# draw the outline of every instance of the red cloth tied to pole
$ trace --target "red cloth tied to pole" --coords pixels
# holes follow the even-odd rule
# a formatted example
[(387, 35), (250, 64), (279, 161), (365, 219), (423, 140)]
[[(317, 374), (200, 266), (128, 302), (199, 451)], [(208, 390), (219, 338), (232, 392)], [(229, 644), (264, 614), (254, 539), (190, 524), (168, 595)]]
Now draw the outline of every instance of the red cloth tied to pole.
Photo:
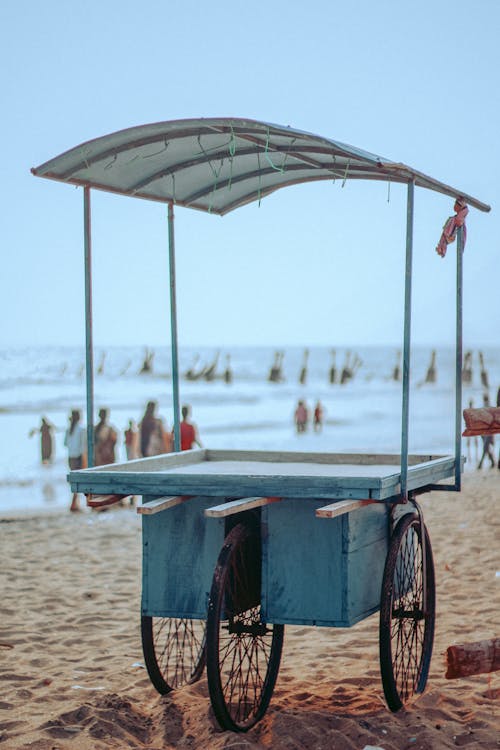
[(448, 244), (449, 244), (455, 241), (457, 230), (459, 227), (463, 227), (463, 245), (465, 248), (466, 236), (466, 229), (465, 220), (468, 213), (468, 209), (463, 199), (457, 199), (454, 206), (455, 216), (449, 217), (444, 226), (436, 251), (441, 257), (445, 257)]

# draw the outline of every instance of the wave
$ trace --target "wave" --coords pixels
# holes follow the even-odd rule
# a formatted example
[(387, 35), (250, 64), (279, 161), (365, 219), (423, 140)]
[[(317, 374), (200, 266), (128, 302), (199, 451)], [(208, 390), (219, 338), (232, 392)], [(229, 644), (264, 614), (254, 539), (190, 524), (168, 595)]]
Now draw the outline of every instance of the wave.
[(58, 411), (62, 409), (66, 410), (72, 407), (73, 401), (66, 401), (60, 398), (58, 399), (37, 401), (25, 403), (12, 404), (8, 406), (0, 405), (0, 414), (4, 415), (27, 414), (42, 414), (47, 412)]
[(242, 422), (223, 424), (208, 426), (204, 426), (203, 433), (206, 434), (225, 434), (261, 431), (270, 431), (289, 426), (289, 422), (279, 421), (262, 421), (260, 422)]
[[(42, 414), (57, 411), (67, 411), (74, 407), (80, 401), (84, 402), (86, 393), (82, 392), (80, 398), (75, 398), (74, 394), (61, 394), (49, 399), (42, 397), (28, 401), (9, 404), (0, 404), (0, 414), (6, 415), (13, 414)], [(189, 404), (196, 406), (206, 405), (211, 406), (218, 406), (223, 401), (225, 407), (230, 406), (253, 406), (263, 401), (261, 396), (242, 393), (225, 393), (222, 398), (220, 393), (190, 393), (187, 400)], [(96, 404), (105, 402), (108, 407), (115, 411), (134, 411), (138, 409), (143, 409), (147, 401), (151, 399), (158, 400), (159, 394), (148, 395), (144, 394), (140, 397), (134, 397), (133, 394), (110, 398), (110, 394), (96, 395), (94, 400)], [(170, 392), (166, 396), (171, 399)]]
[(39, 486), (66, 485), (67, 483), (66, 478), (68, 469), (64, 466), (54, 468), (50, 476), (44, 476), (44, 466), (37, 470), (33, 469), (34, 473), (29, 476), (20, 477), (18, 476), (8, 476), (0, 477), (0, 490), (16, 488), (31, 488)]
[[(242, 421), (229, 423), (223, 423), (216, 425), (206, 425), (203, 430), (204, 434), (227, 434), (247, 432), (269, 432), (274, 430), (285, 429), (289, 432), (292, 423), (290, 419), (284, 419), (282, 420), (271, 420), (247, 422)], [(337, 427), (353, 425), (355, 420), (335, 418), (328, 418), (324, 420), (324, 425)]]
[(37, 481), (37, 478), (29, 478), (25, 479), (15, 478), (0, 478), (0, 488), (19, 487), (30, 487), (35, 485)]

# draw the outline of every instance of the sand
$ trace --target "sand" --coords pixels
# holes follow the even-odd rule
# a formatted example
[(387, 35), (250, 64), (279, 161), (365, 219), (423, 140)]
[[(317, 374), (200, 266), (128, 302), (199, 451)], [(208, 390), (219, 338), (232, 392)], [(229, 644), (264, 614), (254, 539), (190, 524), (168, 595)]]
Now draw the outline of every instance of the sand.
[(246, 735), (220, 731), (211, 712), (205, 676), (198, 682), (162, 697), (154, 690), (144, 669), (139, 626), (141, 550), (140, 519), (132, 509), (111, 510), (105, 513), (55, 514), (0, 522), (1, 621), (0, 626), (0, 748), (44, 750), (103, 750), (109, 748), (161, 748), (277, 750), (321, 749), (360, 750), (368, 746), (390, 750), (465, 747), (487, 750), (500, 747), (500, 672), (450, 681), (445, 679), (445, 651), (450, 645), (500, 636), (500, 523), (498, 509), (500, 471), (490, 469), (466, 474), (462, 494), (435, 492), (421, 498), (433, 546), (436, 566), (438, 605), (434, 654), (426, 693), (396, 715), (389, 712), (383, 701), (378, 662), (378, 618), (377, 614), (349, 629), (287, 627), (281, 669), (271, 704), (263, 720)]

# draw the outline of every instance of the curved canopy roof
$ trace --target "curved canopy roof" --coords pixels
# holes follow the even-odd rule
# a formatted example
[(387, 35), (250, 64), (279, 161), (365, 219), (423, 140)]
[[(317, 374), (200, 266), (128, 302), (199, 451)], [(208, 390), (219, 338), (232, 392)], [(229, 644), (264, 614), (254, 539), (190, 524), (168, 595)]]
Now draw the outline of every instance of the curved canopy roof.
[(460, 190), (446, 185), (407, 166), (330, 139), (287, 127), (253, 120), (234, 118), (196, 118), (143, 125), (119, 131), (86, 142), (31, 170), (34, 175), (73, 184), (155, 201), (166, 202), (222, 215), (289, 185), (320, 180), (340, 180), (362, 179), (407, 183), (412, 180), (418, 185), (455, 198), (463, 197), (469, 205), (487, 212), (490, 207)]

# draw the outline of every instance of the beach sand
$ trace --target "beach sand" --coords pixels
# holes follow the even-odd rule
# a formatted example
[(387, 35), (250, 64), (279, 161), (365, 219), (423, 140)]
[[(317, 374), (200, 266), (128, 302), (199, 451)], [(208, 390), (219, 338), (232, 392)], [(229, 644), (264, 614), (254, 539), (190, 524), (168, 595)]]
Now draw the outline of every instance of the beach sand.
[(349, 629), (287, 627), (280, 673), (270, 706), (263, 720), (245, 735), (220, 731), (212, 715), (205, 676), (197, 683), (161, 697), (152, 687), (143, 664), (140, 633), (141, 545), (140, 519), (132, 509), (111, 510), (106, 513), (57, 514), (4, 520), (0, 525), (1, 620), (0, 625), (0, 748), (43, 750), (103, 750), (109, 748), (194, 749), (221, 748), (289, 750), (361, 750), (369, 745), (391, 750), (463, 747), (489, 749), (500, 747), (500, 672), (455, 680), (445, 680), (445, 652), (450, 645), (500, 636), (500, 521), (498, 511), (500, 473), (496, 469), (465, 474), (462, 494), (435, 492), (420, 498), (433, 545), (437, 583), (437, 616), (434, 652), (426, 694), (395, 715), (384, 705), (378, 663), (378, 614)]

